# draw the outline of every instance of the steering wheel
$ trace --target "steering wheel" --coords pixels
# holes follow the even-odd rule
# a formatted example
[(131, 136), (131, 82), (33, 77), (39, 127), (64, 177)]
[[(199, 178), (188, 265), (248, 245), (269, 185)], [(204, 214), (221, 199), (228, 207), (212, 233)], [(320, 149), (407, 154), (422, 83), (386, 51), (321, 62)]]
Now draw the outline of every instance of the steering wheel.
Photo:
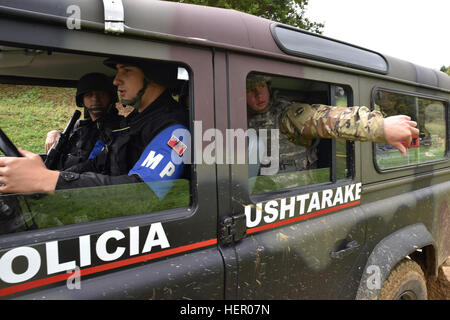
[(15, 157), (22, 157), (15, 145), (14, 145), (5, 133), (3, 132), (1, 128), (0, 129), (0, 149), (6, 156)]
[[(30, 226), (30, 222), (26, 220), (23, 214), (21, 206), (17, 195), (4, 196), (4, 195), (0, 193), (0, 234), (4, 234), (38, 228), (33, 217)], [(6, 156), (15, 157), (22, 157), (16, 147), (7, 136), (0, 127), (0, 149)], [(25, 205), (29, 205), (24, 197)]]

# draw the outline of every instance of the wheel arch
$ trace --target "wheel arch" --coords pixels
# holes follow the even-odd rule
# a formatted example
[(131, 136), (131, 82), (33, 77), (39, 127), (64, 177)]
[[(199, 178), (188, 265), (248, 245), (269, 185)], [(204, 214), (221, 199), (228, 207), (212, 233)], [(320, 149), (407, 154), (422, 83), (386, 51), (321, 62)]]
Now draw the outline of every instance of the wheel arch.
[[(392, 269), (404, 258), (408, 256), (422, 265), (426, 267), (426, 273), (436, 274), (437, 270), (435, 260), (435, 242), (431, 234), (422, 223), (417, 223), (400, 229), (381, 240), (375, 247), (367, 260), (357, 292), (356, 299), (361, 300), (372, 300), (378, 297), (382, 285), (389, 275)], [(374, 274), (368, 271), (374, 269), (370, 266), (377, 266), (379, 271), (379, 287), (371, 288), (368, 284)]]

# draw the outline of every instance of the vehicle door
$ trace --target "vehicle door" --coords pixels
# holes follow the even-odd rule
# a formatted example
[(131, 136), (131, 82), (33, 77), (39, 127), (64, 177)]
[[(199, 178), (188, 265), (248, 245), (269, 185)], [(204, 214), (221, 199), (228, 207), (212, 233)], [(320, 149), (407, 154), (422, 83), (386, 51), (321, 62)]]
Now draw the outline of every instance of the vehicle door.
[[(323, 139), (315, 142), (318, 158), (314, 168), (300, 168), (308, 149), (294, 149), (283, 140), (282, 133), (276, 130), (275, 138), (268, 132), (264, 135), (259, 129), (276, 128), (277, 120), (269, 117), (270, 124), (262, 123), (260, 128), (254, 127), (258, 137), (256, 144), (266, 143), (264, 148), (274, 150), (275, 143), (279, 141), (279, 154), (259, 153), (260, 161), (251, 156), (263, 148), (251, 148), (251, 134), (248, 134), (248, 144), (245, 153), (248, 157), (245, 164), (234, 164), (229, 167), (231, 202), (228, 216), (236, 221), (234, 241), (222, 247), (235, 249), (236, 260), (229, 259), (227, 274), (231, 266), (236, 265), (237, 271), (235, 294), (239, 299), (308, 299), (353, 298), (359, 278), (358, 270), (354, 270), (364, 243), (365, 223), (359, 207), (361, 192), (359, 158), (359, 143), (339, 142)], [(311, 104), (315, 103), (348, 106), (358, 100), (358, 80), (354, 75), (297, 64), (235, 53), (228, 53), (227, 60), (229, 100), (229, 129), (249, 129), (248, 124), (252, 113), (247, 111), (246, 98), (246, 81), (250, 75), (258, 75), (267, 78), (272, 99), (270, 108), (285, 108), (284, 100)], [(239, 225), (243, 215), (246, 222), (246, 236), (238, 236)], [(280, 114), (279, 110), (271, 109), (271, 113), (277, 118)], [(234, 144), (234, 152), (243, 152)], [(269, 169), (262, 175), (262, 168)]]
[[(1, 195), (2, 219), (13, 223), (9, 230), (0, 235), (0, 296), (5, 299), (165, 299), (223, 299), (223, 261), (217, 247), (217, 201), (215, 167), (202, 164), (197, 165), (192, 160), (186, 171), (186, 177), (173, 181), (164, 197), (158, 199), (146, 183), (60, 190), (47, 194)], [(212, 60), (210, 50), (123, 36), (119, 37), (83, 30), (72, 31), (58, 24), (46, 25), (35, 32), (38, 22), (29, 20), (11, 19), (4, 16), (0, 19), (0, 43), (3, 52), (0, 58), (0, 72), (2, 83), (11, 84), (43, 85), (47, 90), (49, 86), (73, 86), (82, 74), (95, 71), (109, 73), (112, 77), (115, 73), (101, 62), (108, 57), (117, 56), (170, 61), (178, 64), (181, 71), (180, 86), (171, 94), (189, 109), (191, 133), (195, 121), (201, 122), (205, 128), (214, 127), (212, 63), (204, 63)], [(0, 123), (13, 142), (21, 140), (6, 124), (15, 123), (10, 112)], [(48, 102), (44, 95), (29, 111)], [(40, 120), (35, 120), (31, 125), (38, 125)], [(45, 135), (41, 139), (44, 147)], [(43, 150), (33, 150), (39, 154)], [(21, 103), (29, 104), (26, 99)], [(32, 98), (28, 93), (24, 97)]]

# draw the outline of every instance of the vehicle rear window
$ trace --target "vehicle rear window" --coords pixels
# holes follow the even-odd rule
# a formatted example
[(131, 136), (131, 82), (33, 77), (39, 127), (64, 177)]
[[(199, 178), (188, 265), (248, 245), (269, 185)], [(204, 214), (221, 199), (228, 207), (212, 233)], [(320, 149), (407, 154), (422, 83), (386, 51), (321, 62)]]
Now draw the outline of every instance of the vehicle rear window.
[(401, 114), (405, 114), (418, 123), (419, 135), (414, 136), (410, 144), (404, 143), (407, 148), (407, 156), (403, 157), (398, 150), (387, 143), (375, 143), (375, 153), (376, 163), (379, 169), (385, 169), (406, 166), (416, 165), (422, 163), (439, 160), (444, 158), (446, 154), (446, 113), (445, 102), (425, 97), (421, 97), (402, 93), (392, 92), (385, 90), (376, 90), (373, 101), (374, 109), (381, 111), (385, 117)]

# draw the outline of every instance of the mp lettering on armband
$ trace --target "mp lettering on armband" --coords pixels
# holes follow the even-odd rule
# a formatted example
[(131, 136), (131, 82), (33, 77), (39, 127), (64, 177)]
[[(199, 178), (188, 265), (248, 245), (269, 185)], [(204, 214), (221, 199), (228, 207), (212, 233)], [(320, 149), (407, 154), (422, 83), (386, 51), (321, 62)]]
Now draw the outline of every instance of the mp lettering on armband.
[(175, 171), (175, 165), (170, 161), (166, 162), (162, 161), (164, 160), (164, 156), (161, 154), (156, 154), (155, 150), (150, 150), (146, 159), (142, 162), (141, 167), (151, 168), (149, 169), (154, 170), (161, 162), (161, 161), (166, 164), (164, 168), (159, 174), (160, 177), (163, 178), (166, 176), (171, 176)]
[(152, 169), (152, 170), (156, 168), (156, 167), (161, 161), (164, 158), (162, 154), (160, 154), (156, 155), (155, 151), (151, 150), (146, 159), (142, 162), (141, 166), (143, 166)]
[[(139, 176), (143, 181), (147, 183), (150, 187), (160, 199), (169, 191), (171, 186), (174, 183), (162, 183), (163, 181), (179, 179), (182, 176), (184, 168), (184, 163), (181, 161), (172, 161), (176, 157), (180, 158), (179, 146), (184, 137), (180, 136), (174, 137), (173, 133), (176, 129), (178, 133), (180, 129), (187, 130), (183, 125), (173, 125), (160, 132), (146, 147), (139, 160), (135, 163), (134, 167), (130, 170), (129, 175), (135, 174)], [(173, 141), (177, 141), (177, 144), (169, 143)]]

